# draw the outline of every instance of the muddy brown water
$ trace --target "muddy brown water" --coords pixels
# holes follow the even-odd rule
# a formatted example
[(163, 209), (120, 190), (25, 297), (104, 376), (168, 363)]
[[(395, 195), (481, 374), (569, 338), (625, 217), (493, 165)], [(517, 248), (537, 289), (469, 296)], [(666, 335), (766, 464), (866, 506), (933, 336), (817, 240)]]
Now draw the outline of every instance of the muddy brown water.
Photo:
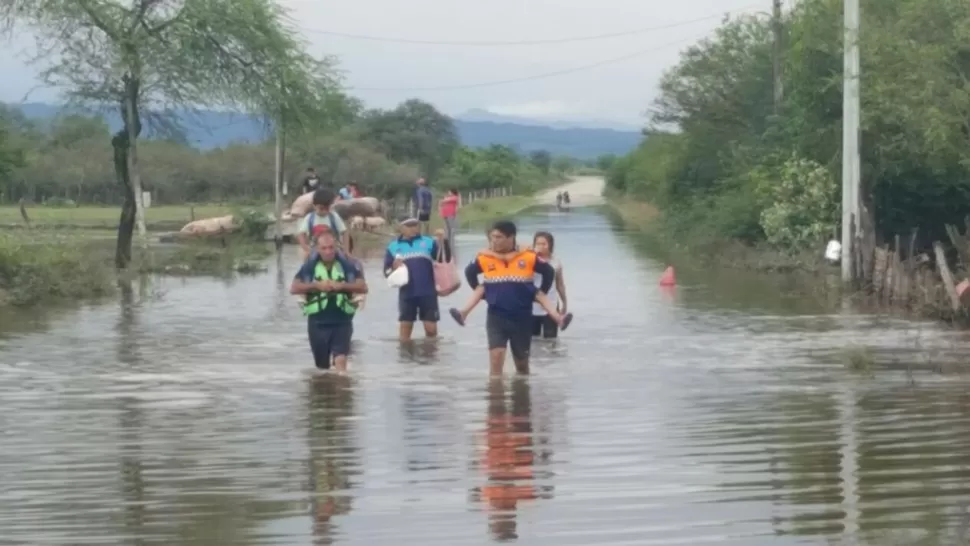
[[(395, 295), (379, 279), (379, 255), (366, 263), (373, 293), (357, 322), (351, 379), (313, 375), (300, 311), (286, 289), (298, 261), (293, 247), (264, 274), (235, 280), (147, 278), (113, 302), (0, 316), (0, 544), (472, 545), (512, 539), (528, 545), (769, 544), (952, 544), (967, 522), (964, 505), (970, 494), (970, 399), (966, 375), (925, 372), (920, 359), (965, 353), (965, 338), (932, 324), (848, 313), (784, 295), (784, 287), (681, 267), (679, 287), (666, 291), (656, 285), (663, 266), (595, 210), (523, 217), (520, 230), (549, 229), (555, 233), (577, 320), (559, 342), (536, 344), (532, 377), (488, 382), (481, 308), (463, 329), (445, 319), (440, 340), (401, 347), (395, 340)], [(898, 365), (868, 377), (848, 372), (843, 362), (846, 347), (867, 346)], [(481, 234), (462, 234), (459, 248), (466, 257), (484, 241)], [(458, 304), (468, 295), (467, 287), (444, 303)]]

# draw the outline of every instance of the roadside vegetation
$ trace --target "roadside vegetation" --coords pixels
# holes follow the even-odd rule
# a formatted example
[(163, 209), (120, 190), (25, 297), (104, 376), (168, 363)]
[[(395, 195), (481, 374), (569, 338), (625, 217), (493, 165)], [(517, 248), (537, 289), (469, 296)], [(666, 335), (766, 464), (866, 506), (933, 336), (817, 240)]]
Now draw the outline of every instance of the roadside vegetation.
[[(785, 38), (782, 62), (785, 97), (777, 112), (773, 111), (772, 21), (760, 16), (741, 16), (725, 22), (711, 38), (692, 46), (663, 78), (644, 139), (637, 151), (615, 160), (608, 170), (608, 191), (625, 217), (651, 233), (713, 263), (819, 271), (826, 239), (839, 238), (841, 191), (842, 3), (838, 0), (796, 3), (783, 20)], [(877, 245), (918, 229), (917, 250), (925, 250), (934, 240), (946, 240), (945, 223), (963, 226), (970, 194), (970, 133), (965, 122), (970, 116), (970, 91), (966, 86), (970, 57), (965, 46), (970, 26), (970, 3), (896, 0), (869, 5), (860, 49), (863, 61), (862, 109), (863, 113), (862, 162), (864, 204), (872, 216)], [(650, 203), (652, 214), (643, 219), (630, 202)]]

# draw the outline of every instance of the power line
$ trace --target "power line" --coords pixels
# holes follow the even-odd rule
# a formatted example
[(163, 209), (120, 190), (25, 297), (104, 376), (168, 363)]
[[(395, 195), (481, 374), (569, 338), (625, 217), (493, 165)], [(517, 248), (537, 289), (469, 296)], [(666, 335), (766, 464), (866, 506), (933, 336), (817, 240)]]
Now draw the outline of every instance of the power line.
[(449, 86), (384, 88), (380, 87), (349, 87), (348, 89), (354, 91), (398, 91), (403, 92), (424, 91), (457, 90), (492, 86), (536, 80), (588, 70), (638, 57), (667, 47), (697, 40), (704, 36), (700, 35), (667, 43), (647, 49), (641, 50), (619, 57), (608, 59), (594, 63), (561, 70), (524, 77)]
[(481, 46), (541, 45), (546, 44), (559, 44), (573, 42), (593, 41), (641, 34), (649, 32), (674, 28), (723, 17), (729, 13), (742, 12), (758, 6), (752, 5), (734, 10), (726, 11), (696, 19), (678, 22), (665, 25), (597, 35), (540, 40), (502, 41), (452, 41), (424, 40), (400, 38), (391, 38), (369, 35), (364, 35), (314, 29), (301, 29), (306, 32), (352, 39), (391, 43), (434, 45)]

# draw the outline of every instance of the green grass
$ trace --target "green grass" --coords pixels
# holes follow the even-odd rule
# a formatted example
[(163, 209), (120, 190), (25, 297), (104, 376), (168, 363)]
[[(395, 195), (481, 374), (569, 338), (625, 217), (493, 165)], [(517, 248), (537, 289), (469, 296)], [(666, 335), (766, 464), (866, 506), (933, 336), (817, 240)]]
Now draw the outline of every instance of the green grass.
[[(27, 212), (33, 227), (71, 227), (95, 229), (116, 229), (120, 216), (120, 206), (95, 206), (85, 205), (77, 207), (65, 207), (27, 206)], [(193, 219), (198, 219), (222, 216), (233, 213), (230, 205), (209, 204), (201, 205), (166, 205), (149, 207), (146, 211), (146, 224), (149, 230), (177, 230)], [(0, 226), (9, 227), (25, 226), (18, 206), (0, 206)]]
[(115, 274), (111, 266), (112, 261), (100, 252), (95, 252), (88, 244), (78, 244), (77, 240), (63, 237), (48, 241), (6, 235), (0, 237), (0, 305), (27, 306), (50, 302), (95, 298), (111, 294), (115, 289)]
[(264, 259), (272, 254), (272, 245), (264, 242), (259, 242), (239, 236), (232, 236), (222, 239), (200, 239), (180, 244), (151, 248), (148, 253), (140, 250), (133, 259), (133, 269), (143, 273), (157, 273), (175, 275), (229, 276), (237, 273), (244, 274), (253, 274), (265, 271)]
[[(92, 232), (109, 234), (105, 230), (79, 229), (75, 230), (37, 230), (0, 233), (0, 306), (22, 307), (94, 299), (113, 294), (116, 290), (119, 273), (114, 268), (115, 239), (109, 236), (92, 236)], [(223, 238), (194, 240), (183, 244), (156, 244), (144, 250), (136, 244), (129, 274), (149, 274), (226, 276), (257, 273), (265, 270), (264, 259), (272, 253), (272, 245), (240, 236), (230, 236)]]
[[(95, 206), (85, 205), (77, 207), (58, 207), (36, 206), (26, 208), (32, 227), (43, 230), (61, 228), (71, 228), (83, 230), (116, 230), (120, 215), (120, 206)], [(153, 231), (176, 231), (192, 220), (222, 216), (235, 213), (236, 209), (230, 205), (210, 204), (194, 205), (170, 205), (154, 206), (146, 210), (146, 227)], [(478, 200), (463, 207), (459, 213), (459, 221), (463, 227), (478, 226), (502, 217), (515, 215), (534, 205), (534, 197), (519, 195)], [(25, 228), (18, 206), (0, 206), (0, 227)], [(435, 228), (444, 226), (442, 219), (435, 214), (432, 223)], [(105, 237), (107, 233), (99, 234), (93, 231), (87, 233), (88, 236)]]

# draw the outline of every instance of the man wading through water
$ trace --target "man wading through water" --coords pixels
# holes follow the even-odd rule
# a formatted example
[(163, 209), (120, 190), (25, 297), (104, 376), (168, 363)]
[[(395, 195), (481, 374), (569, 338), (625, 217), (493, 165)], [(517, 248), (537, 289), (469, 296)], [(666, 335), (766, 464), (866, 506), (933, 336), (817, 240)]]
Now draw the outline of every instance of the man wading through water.
[(435, 238), (420, 235), (420, 223), (417, 218), (406, 216), (399, 221), (400, 236), (388, 245), (384, 260), (384, 273), (386, 278), (399, 267), (407, 267), (408, 283), (400, 288), (398, 304), (399, 308), (399, 340), (405, 342), (410, 341), (415, 321), (420, 320), (423, 324), (426, 337), (437, 337), (437, 324), (440, 319), (438, 293), (434, 278), (434, 263), (438, 253), (438, 246)]
[(343, 264), (337, 260), (337, 241), (331, 232), (324, 232), (316, 238), (316, 251), (311, 259), (303, 265), (291, 284), (290, 294), (305, 295), (304, 313), (308, 320), (308, 338), (317, 369), (329, 369), (332, 361), (337, 372), (347, 372), (347, 362), (353, 330), (352, 323), (356, 308), (352, 300), (352, 296), (366, 294), (369, 288), (355, 264)]
[[(535, 251), (525, 250), (513, 254), (504, 259), (479, 253), (465, 269), (465, 277), (473, 290), (480, 284), (477, 276), (482, 275), (484, 279), (484, 296), (488, 306), (486, 324), (491, 376), (502, 375), (507, 348), (511, 351), (517, 373), (528, 374), (532, 338), (533, 306), (537, 289), (547, 295), (555, 280), (556, 271), (550, 264), (539, 259)], [(516, 252), (516, 225), (509, 221), (499, 221), (494, 224), (489, 234), (491, 250), (501, 254)], [(538, 287), (534, 284), (536, 274), (542, 277)]]

